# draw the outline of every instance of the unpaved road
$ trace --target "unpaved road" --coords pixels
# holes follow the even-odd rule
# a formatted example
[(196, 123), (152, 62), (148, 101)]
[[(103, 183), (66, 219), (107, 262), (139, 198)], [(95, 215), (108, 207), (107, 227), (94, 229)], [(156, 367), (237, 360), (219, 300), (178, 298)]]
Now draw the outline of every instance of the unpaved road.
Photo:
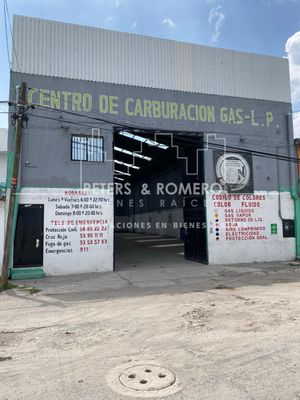
[(61, 278), (47, 278), (34, 284), (43, 290), (33, 295), (21, 290), (10, 290), (0, 295), (0, 400), (6, 400), (98, 400), (127, 399), (107, 385), (107, 372), (120, 365), (141, 360), (161, 364), (175, 373), (181, 390), (177, 393), (165, 398), (191, 400), (213, 399), (300, 400), (300, 267), (281, 263), (234, 267), (195, 267), (183, 270), (171, 268), (138, 271), (134, 270), (102, 275), (94, 274), (72, 276)]

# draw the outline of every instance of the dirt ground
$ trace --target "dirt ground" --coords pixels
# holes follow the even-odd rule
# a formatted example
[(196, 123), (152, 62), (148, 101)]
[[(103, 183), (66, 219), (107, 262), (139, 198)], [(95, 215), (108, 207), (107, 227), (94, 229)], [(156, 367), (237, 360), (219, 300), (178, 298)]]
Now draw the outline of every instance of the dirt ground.
[(127, 398), (110, 386), (106, 375), (116, 367), (132, 363), (158, 363), (174, 372), (179, 391), (165, 398), (177, 400), (227, 399), (284, 400), (300, 399), (300, 266), (286, 263), (212, 267), (195, 265), (189, 268), (135, 269), (114, 273), (78, 275), (63, 277), (51, 277), (35, 282), (21, 282), (40, 288), (40, 292), (34, 294), (18, 289), (0, 293), (0, 400), (67, 400), (106, 400)]

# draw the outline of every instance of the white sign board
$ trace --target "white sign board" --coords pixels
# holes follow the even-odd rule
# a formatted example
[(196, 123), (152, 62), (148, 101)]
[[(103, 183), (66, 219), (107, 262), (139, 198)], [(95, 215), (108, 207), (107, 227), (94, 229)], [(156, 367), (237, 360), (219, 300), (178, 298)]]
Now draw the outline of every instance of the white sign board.
[(207, 214), (208, 244), (209, 264), (215, 264), (244, 263), (248, 262), (263, 261), (292, 260), (295, 256), (295, 238), (283, 238), (282, 229), (282, 220), (279, 215), (279, 196), (283, 196), (282, 208), (283, 218), (293, 219), (293, 203), (289, 193), (267, 192), (256, 192), (252, 194), (243, 194), (213, 193), (208, 192), (206, 198)]
[(21, 192), (21, 202), (25, 204), (44, 204), (44, 261), (43, 266), (46, 275), (59, 275), (75, 273), (113, 271), (113, 192), (106, 191), (64, 189), (43, 189), (33, 192)]

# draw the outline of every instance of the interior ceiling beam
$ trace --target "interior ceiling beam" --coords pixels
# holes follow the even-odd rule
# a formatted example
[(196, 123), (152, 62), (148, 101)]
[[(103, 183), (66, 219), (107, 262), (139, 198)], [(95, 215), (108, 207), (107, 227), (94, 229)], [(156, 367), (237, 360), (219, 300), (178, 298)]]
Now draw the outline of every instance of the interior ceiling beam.
[(119, 160), (127, 163), (136, 165), (137, 166), (142, 167), (150, 163), (150, 161), (144, 160), (140, 158), (117, 151), (114, 151), (114, 160)]
[[(139, 158), (135, 158), (135, 165), (142, 167), (138, 170), (137, 170), (121, 165), (115, 164), (115, 169), (131, 174), (131, 176), (125, 175), (119, 175), (127, 181), (134, 182), (142, 179), (146, 179), (154, 171), (158, 172), (162, 169), (167, 168), (175, 161), (176, 163), (176, 149), (171, 147), (167, 149), (162, 149), (156, 146), (149, 146), (149, 145), (115, 133), (114, 136), (114, 146), (144, 155), (153, 159), (150, 162)], [(203, 138), (201, 134), (186, 133), (179, 134), (177, 133), (173, 135), (173, 144), (178, 146), (182, 149), (191, 147), (198, 148), (202, 148)], [(153, 133), (141, 131), (139, 132), (132, 132), (138, 135), (170, 146), (171, 142), (170, 134), (157, 134), (156, 139)], [(131, 163), (133, 160), (132, 155), (128, 155), (114, 150), (114, 158), (123, 161)]]
[(165, 150), (160, 149), (156, 147), (148, 145), (126, 137), (117, 134), (117, 138), (115, 135), (114, 146), (115, 146), (134, 152), (136, 152), (142, 155), (147, 156), (152, 158), (154, 153), (156, 154), (159, 151), (164, 152)]
[[(192, 145), (200, 148), (203, 141), (203, 133), (187, 132), (157, 132), (155, 138), (155, 133), (152, 131), (132, 131), (131, 133), (144, 137), (146, 139), (154, 140), (160, 143), (165, 144), (169, 146), (171, 145), (171, 133), (172, 135), (172, 141), (174, 145), (183, 146)], [(139, 152), (142, 148), (142, 154), (149, 155), (145, 153), (150, 151), (152, 155), (153, 149), (156, 151), (161, 150), (155, 146), (150, 146), (147, 144), (142, 144), (141, 148), (141, 142), (118, 134), (119, 133), (115, 132), (115, 145), (119, 147), (126, 148), (131, 151), (135, 151)], [(119, 143), (120, 145), (116, 144)]]

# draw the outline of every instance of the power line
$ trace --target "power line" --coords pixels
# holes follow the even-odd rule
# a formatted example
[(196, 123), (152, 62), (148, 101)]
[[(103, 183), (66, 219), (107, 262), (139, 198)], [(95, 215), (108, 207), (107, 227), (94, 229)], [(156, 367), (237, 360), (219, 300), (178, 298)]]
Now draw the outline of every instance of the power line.
[[(56, 112), (65, 113), (70, 115), (77, 116), (95, 121), (95, 123), (99, 123), (99, 122), (103, 123), (114, 124), (124, 128), (128, 128), (135, 129), (133, 128), (141, 129), (141, 125), (137, 126), (131, 123), (133, 121), (123, 121), (116, 119), (100, 118), (98, 113), (91, 112), (94, 116), (81, 114), (76, 112), (67, 110), (55, 109), (51, 107), (37, 104), (36, 103), (32, 103), (33, 106), (37, 108), (48, 110), (52, 112)], [(287, 113), (285, 112), (274, 114), (272, 114), (276, 116), (285, 115), (285, 116), (300, 112), (300, 108), (299, 110), (292, 111), (292, 110)], [(77, 103), (71, 101), (67, 101), (64, 99), (63, 101), (72, 106), (77, 106)], [(255, 116), (255, 120), (256, 119), (266, 118), (266, 114), (262, 116)], [(57, 99), (57, 97), (48, 92), (49, 97)], [(220, 131), (221, 132), (213, 132), (216, 133), (228, 133)], [(230, 133), (232, 134), (241, 135), (238, 133)], [(27, 89), (36, 89), (31, 87), (30, 87)], [(157, 130), (154, 126), (152, 130)], [(150, 129), (145, 127), (142, 129)]]
[[(20, 72), (20, 70), (18, 58), (15, 44), (13, 34), (12, 28), (10, 20), (10, 16), (8, 7), (7, 2), (7, 0), (4, 0), (4, 9), (6, 10), (6, 14), (8, 18), (8, 23), (10, 31), (10, 35), (11, 35), (13, 51), (15, 58), (17, 66), (18, 72)], [(12, 60), (11, 61), (12, 63)]]
[(7, 2), (7, 0), (2, 0), (4, 1), (3, 6), (4, 4), (3, 12), (4, 10), (4, 16), (5, 34), (7, 53), (9, 68), (9, 73), (10, 79), (12, 83), (15, 99), (17, 99), (17, 87), (14, 80), (11, 72), (12, 60), (12, 55), (10, 60), (9, 43), (8, 36), (7, 21), (8, 19), (8, 23), (12, 45), (13, 53), (15, 57), (18, 72), (20, 73), (20, 69), (19, 64), (16, 48), (14, 40), (12, 28), (10, 20), (10, 16), (8, 7)]
[[(183, 134), (182, 130), (178, 131), (174, 130), (170, 132), (166, 130), (162, 130), (134, 124), (130, 121), (124, 121), (117, 119), (116, 120), (107, 118), (99, 118), (98, 114), (93, 112), (93, 114), (98, 116), (85, 115), (66, 110), (57, 110), (47, 106), (35, 105), (36, 107), (50, 111), (62, 113), (86, 119), (98, 124), (104, 124), (116, 125), (121, 128), (130, 130), (135, 129), (141, 130), (145, 133), (180, 133)], [(13, 51), (18, 72), (20, 73), (19, 63), (11, 25), (9, 12), (7, 2), (7, 0), (4, 0), (4, 16), (5, 34), (8, 63), (11, 68), (12, 60), (10, 57), (8, 35), (8, 26), (9, 25)], [(227, 149), (236, 150), (251, 154), (259, 157), (272, 158), (284, 161), (296, 162), (299, 163), (297, 158), (276, 154), (252, 150), (240, 147), (229, 146), (225, 145)], [(32, 114), (28, 114), (36, 118), (41, 118), (58, 122), (62, 122), (87, 128), (93, 129), (96, 127), (75, 121), (63, 120), (46, 116)], [(210, 132), (204, 131), (207, 133), (233, 135), (239, 135), (241, 138), (241, 134), (237, 133), (230, 133), (222, 131), (216, 132), (217, 131)], [(276, 116), (283, 115), (290, 115), (300, 112), (300, 110), (290, 110), (288, 113), (284, 112), (275, 114)], [(223, 146), (216, 143), (207, 143), (211, 148), (218, 149), (223, 148)], [(189, 131), (186, 133), (196, 133), (203, 136), (204, 132)], [(77, 106), (77, 103), (63, 100), (72, 106)], [(261, 116), (255, 116), (256, 120), (263, 118), (266, 119), (266, 114)], [(13, 80), (12, 73), (11, 78), (16, 96), (16, 86)], [(257, 145), (261, 145), (261, 143), (252, 143), (248, 144), (252, 146)], [(101, 130), (111, 132), (111, 129), (107, 129), (102, 127)], [(279, 148), (278, 146), (274, 146), (262, 145), (266, 147)], [(0, 114), (10, 114), (10, 111), (4, 111)], [(58, 98), (50, 93), (49, 94), (49, 97)], [(234, 141), (226, 138), (227, 141), (235, 142)], [(289, 146), (280, 146), (283, 147), (291, 147)], [(7, 26), (7, 20), (8, 18), (8, 24)]]
[[(86, 127), (91, 129), (95, 129), (95, 126), (87, 125), (86, 123), (82, 123), (75, 121), (56, 119), (58, 118), (52, 118), (48, 117), (49, 120), (50, 119), (61, 123), (65, 123), (69, 124), (83, 126), (81, 127)], [(272, 148), (285, 147), (291, 147), (289, 146), (272, 146), (260, 143), (256, 143), (252, 142), (248, 144), (250, 145), (254, 145), (268, 147)], [(31, 116), (36, 117), (40, 117), (42, 118), (47, 119), (47, 117), (45, 116), (39, 116), (35, 114), (28, 114)], [(100, 129), (103, 131), (112, 132), (112, 130), (110, 129), (104, 128), (102, 127), (98, 129)], [(205, 133), (216, 133), (223, 134), (226, 132), (209, 132), (205, 131)], [(226, 138), (226, 141), (230, 141), (234, 143), (236, 143), (236, 141)], [(76, 114), (76, 115), (84, 117), (84, 116), (80, 114)], [(155, 133), (160, 133), (157, 129)], [(231, 133), (227, 133), (225, 134), (232, 135), (232, 133)], [(59, 110), (55, 110), (51, 109), (53, 111), (58, 111), (59, 113)], [(140, 127), (141, 130), (146, 129), (141, 127)], [(236, 134), (237, 136), (241, 136), (241, 134)], [(173, 130), (172, 132), (168, 132), (169, 134), (174, 132)]]
[[(37, 104), (33, 104), (34, 106), (38, 108), (42, 108), (53, 111), (66, 113), (72, 115), (84, 117), (92, 120), (99, 121), (107, 123), (114, 124), (122, 126), (128, 126), (135, 127), (133, 126), (131, 121), (120, 121), (118, 118), (117, 120), (101, 118), (100, 118), (97, 113), (97, 117), (94, 117), (90, 115), (85, 116), (85, 115), (71, 111), (67, 110), (60, 110), (52, 108), (53, 107), (44, 106)], [(295, 113), (300, 112), (300, 110), (290, 111), (288, 113), (284, 112), (275, 114), (275, 116), (285, 115), (286, 116)], [(255, 116), (255, 119), (266, 118), (266, 115), (262, 116)], [(66, 102), (71, 105), (76, 105), (75, 103), (71, 102)], [(49, 96), (58, 99), (50, 93)], [(224, 132), (219, 132), (222, 133)]]
[[(132, 125), (132, 121), (126, 121), (102, 119), (99, 118), (97, 113), (93, 112), (91, 112), (95, 115), (97, 115), (97, 117), (88, 116), (84, 116), (87, 118), (94, 119), (94, 120), (108, 123), (111, 123), (123, 125)], [(72, 115), (83, 116), (82, 114), (77, 113), (67, 110), (58, 110), (48, 106), (45, 106), (33, 103), (34, 107), (44, 108), (53, 111), (57, 111), (72, 114)], [(300, 112), (300, 110), (296, 110), (294, 111), (290, 110), (288, 113), (284, 112), (275, 114), (276, 116), (293, 114), (294, 113)], [(65, 101), (65, 98), (64, 101), (65, 102), (70, 105), (75, 106), (77, 107), (77, 103), (76, 103), (72, 101)], [(256, 119), (266, 118), (266, 114), (262, 116), (255, 116), (255, 120)], [(58, 98), (50, 93), (48, 93), (49, 97), (57, 99)], [(31, 87), (28, 89), (37, 89), (35, 88), (31, 88)]]
[(4, 24), (5, 30), (5, 34), (6, 46), (7, 56), (9, 67), (9, 69), (11, 65), (10, 58), (9, 46), (8, 39), (8, 31), (7, 26), (6, 9), (6, 1), (4, 0), (3, 5)]
[[(51, 117), (39, 115), (28, 113), (28, 116), (36, 118), (38, 118), (55, 121), (59, 123), (63, 123), (79, 126), (92, 129), (95, 129), (95, 126), (92, 126), (75, 121), (63, 120)], [(112, 130), (107, 128), (101, 128), (101, 131), (106, 131), (110, 133), (112, 132)]]
[[(55, 109), (51, 107), (39, 105), (34, 103), (31, 104), (35, 106), (33, 107), (48, 109), (46, 110), (57, 112), (72, 113), (71, 111), (65, 110)], [(74, 106), (78, 107), (77, 106), (77, 103), (70, 101), (64, 99), (63, 102), (65, 102), (73, 107)], [(57, 100), (57, 97), (49, 93), (48, 96)], [(77, 113), (76, 115), (88, 118), (91, 116), (86, 116), (82, 114)], [(99, 114), (95, 112), (91, 111), (90, 113), (91, 113), (96, 116), (100, 115)], [(36, 89), (36, 88), (29, 87), (28, 89), (31, 90)]]
[[(98, 123), (100, 122), (102, 123), (113, 124), (117, 125), (121, 127), (129, 127), (129, 126), (133, 127), (132, 122), (128, 121), (123, 122), (117, 119), (117, 120), (101, 118), (99, 116), (96, 112), (95, 115), (98, 115), (94, 117), (90, 115), (86, 115), (67, 110), (62, 110), (56, 109), (46, 106), (42, 106), (37, 104), (33, 104), (35, 108), (40, 108), (51, 111), (56, 112), (65, 113), (69, 115), (82, 117), (83, 118), (89, 119)], [(68, 103), (71, 104), (75, 104), (73, 103)]]
[[(41, 110), (50, 110), (53, 112), (59, 112), (59, 113), (63, 112), (70, 115), (88, 119), (99, 122), (113, 124), (113, 122), (107, 119), (96, 117), (87, 116), (77, 113), (69, 111), (63, 110), (65, 111), (58, 110), (44, 106), (37, 106), (38, 108), (41, 107)], [(148, 128), (140, 125), (129, 126), (124, 124), (116, 124), (124, 129), (130, 129), (149, 130), (152, 134), (153, 132), (157, 133), (164, 132), (173, 133), (177, 131), (173, 130), (172, 132), (164, 130), (164, 131), (161, 130)], [(205, 131), (205, 133), (218, 134), (235, 135), (240, 137), (243, 136), (239, 133), (230, 133), (222, 131)], [(270, 146), (265, 144), (259, 143), (253, 143), (253, 142), (248, 145), (255, 145), (273, 148), (284, 147), (291, 147), (289, 146)], [(93, 130), (95, 127), (85, 125)], [(200, 133), (196, 132), (190, 131), (187, 133)], [(227, 141), (235, 141), (226, 138)], [(69, 120), (68, 123), (72, 123)], [(68, 121), (63, 121), (66, 122)], [(178, 131), (181, 132), (183, 131)]]
[[(61, 113), (63, 112), (70, 115), (88, 119), (96, 120), (98, 122), (111, 124), (116, 123), (106, 119), (97, 117), (86, 116), (82, 114), (64, 110), (57, 110), (50, 107), (44, 106), (35, 106), (44, 110), (49, 110), (53, 112), (57, 112)], [(136, 128), (143, 131), (147, 130), (151, 132), (160, 133), (166, 132), (167, 133), (172, 133), (177, 132), (173, 130), (171, 132), (164, 130), (159, 130), (155, 129), (155, 130), (140, 126), (128, 126), (123, 124), (117, 123), (117, 125), (125, 129), (129, 129)], [(51, 119), (58, 122), (63, 122), (71, 124), (89, 128), (91, 129), (95, 129), (95, 127), (90, 125), (85, 124), (75, 121), (61, 120), (54, 118), (47, 117), (43, 116), (43, 119)], [(224, 134), (228, 135), (228, 133), (223, 131), (215, 131), (211, 132), (205, 131), (205, 133)], [(248, 145), (262, 145), (261, 143), (251, 143)], [(28, 114), (34, 117), (42, 117), (42, 116), (38, 116), (34, 114)], [(100, 128), (106, 131), (111, 132), (111, 129)], [(270, 146), (264, 145), (266, 147), (271, 147), (276, 148), (279, 146)], [(186, 133), (195, 133), (199, 134), (199, 132), (194, 132), (190, 131)], [(240, 136), (242, 134), (236, 134)], [(231, 139), (225, 139), (229, 141)], [(178, 132), (183, 132), (181, 131), (176, 131)], [(290, 147), (289, 145), (285, 147)], [(280, 146), (283, 147), (285, 146)], [(242, 149), (244, 148), (239, 148)]]
[[(65, 110), (54, 109), (50, 107), (37, 105), (35, 104), (34, 106), (41, 109), (48, 110), (54, 112), (65, 113), (69, 115), (75, 116), (91, 120), (92, 121), (110, 124), (112, 125), (116, 125), (120, 128), (130, 130), (135, 129), (154, 132), (162, 132), (161, 129), (155, 128), (156, 127), (151, 128), (141, 125), (132, 124), (132, 122), (126, 121), (125, 123), (119, 120), (115, 120), (104, 118), (100, 118), (99, 116), (95, 117)], [(219, 134), (234, 135), (241, 137), (243, 135), (239, 133), (230, 132), (230, 133), (222, 131), (209, 131), (205, 130), (205, 133)], [(190, 134), (196, 131), (186, 131)], [(169, 130), (163, 130), (165, 132), (171, 133)], [(176, 130), (172, 130), (172, 133), (176, 132)], [(282, 113), (283, 115), (287, 115), (286, 113)], [(181, 129), (178, 133), (179, 132), (183, 132)], [(245, 135), (248, 132), (244, 132)], [(278, 115), (280, 114), (275, 114)], [(260, 145), (262, 144), (257, 144)]]
[[(288, 161), (298, 163), (300, 162), (300, 159), (293, 157), (278, 154), (259, 151), (241, 147), (227, 146), (226, 144), (225, 148), (230, 150), (239, 151), (250, 154), (255, 156), (279, 160), (284, 161)], [(180, 134), (180, 138), (184, 140), (186, 143), (199, 145), (199, 141), (190, 137), (187, 138), (181, 135)], [(210, 149), (215, 149), (219, 150), (224, 148), (224, 146), (220, 144), (211, 142), (206, 142)], [(31, 116), (48, 120), (53, 120), (57, 122), (61, 122), (58, 119), (50, 117), (32, 114), (28, 114)], [(64, 121), (64, 122), (77, 125), (91, 128), (90, 126), (71, 121)], [(204, 133), (200, 132), (197, 132), (199, 136), (203, 137)], [(111, 133), (112, 131), (108, 129), (102, 129), (108, 131)], [(156, 132), (159, 133), (161, 132)]]
[[(181, 129), (180, 131), (172, 130), (171, 132), (168, 130), (161, 130), (148, 128), (141, 126), (131, 126), (116, 124), (119, 125), (124, 129), (128, 128), (133, 129), (131, 128), (136, 128), (140, 130), (146, 131), (150, 131), (152, 133), (169, 133), (179, 132), (183, 133)], [(73, 116), (81, 117), (83, 118), (95, 120), (102, 122), (109, 123), (107, 124), (112, 124), (114, 123), (110, 121), (102, 118), (96, 117), (87, 116), (80, 114), (68, 111), (62, 111)], [(219, 131), (204, 131), (206, 132), (204, 133), (223, 134), (229, 134), (227, 133), (229, 132)], [(80, 125), (78, 122), (63, 120), (63, 122), (76, 124)], [(96, 127), (84, 124), (83, 126), (93, 129)], [(195, 133), (199, 134), (199, 132), (197, 131), (189, 131), (186, 133)], [(51, 111), (60, 112), (61, 114), (61, 110), (57, 110), (50, 108)], [(46, 106), (42, 106), (42, 109), (50, 109)], [(59, 121), (58, 119), (52, 118), (50, 119), (54, 120)], [(278, 146), (266, 146), (275, 148)], [(255, 143), (251, 143), (250, 145), (255, 145)], [(29, 115), (36, 116), (35, 114), (31, 114)], [(106, 130), (110, 132), (112, 131), (108, 129), (107, 129)], [(261, 146), (261, 143), (256, 144)], [(237, 135), (241, 136), (241, 133)], [(232, 134), (230, 133), (229, 133), (230, 136)], [(44, 118), (46, 118), (45, 115)], [(230, 139), (225, 139), (228, 140)], [(285, 146), (288, 147), (290, 146)]]
[[(259, 151), (257, 151), (250, 149), (238, 147), (230, 146), (228, 146), (226, 144), (225, 148), (231, 150), (238, 151), (254, 155), (254, 156), (263, 157), (285, 161), (289, 161), (299, 163), (300, 159), (293, 157), (277, 154)], [(208, 143), (209, 145), (214, 146), (219, 149), (220, 149), (224, 148), (224, 146), (213, 143)]]

